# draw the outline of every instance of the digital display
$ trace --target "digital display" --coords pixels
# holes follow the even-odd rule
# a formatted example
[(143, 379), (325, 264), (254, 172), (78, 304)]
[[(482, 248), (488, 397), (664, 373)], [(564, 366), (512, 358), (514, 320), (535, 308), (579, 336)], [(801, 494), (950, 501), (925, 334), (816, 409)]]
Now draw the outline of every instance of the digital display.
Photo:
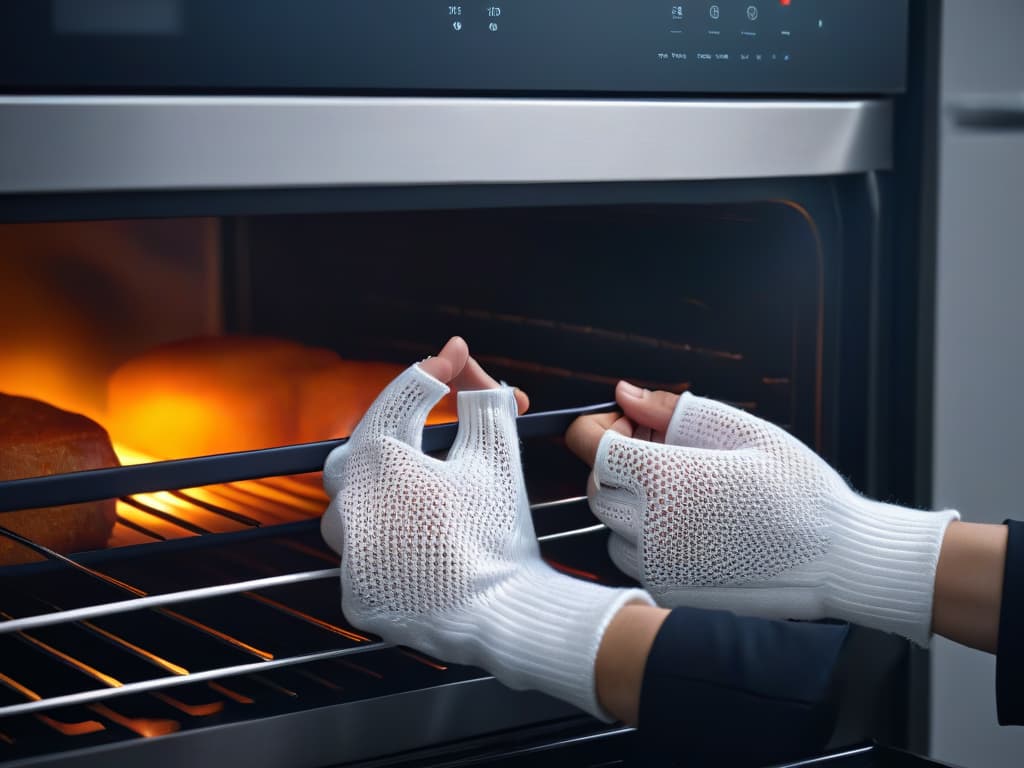
[(517, 0), (513, 4), (484, 0), (449, 2), (390, 0), (361, 3), (314, 0), (297, 5), (268, 0), (51, 0), (51, 4), (23, 0), (0, 4), (0, 87), (58, 92), (191, 92), (322, 93), (385, 92), (681, 94), (730, 93), (880, 94), (901, 92), (905, 83), (908, 0), (820, 0), (801, 2), (786, 0), (630, 0)]

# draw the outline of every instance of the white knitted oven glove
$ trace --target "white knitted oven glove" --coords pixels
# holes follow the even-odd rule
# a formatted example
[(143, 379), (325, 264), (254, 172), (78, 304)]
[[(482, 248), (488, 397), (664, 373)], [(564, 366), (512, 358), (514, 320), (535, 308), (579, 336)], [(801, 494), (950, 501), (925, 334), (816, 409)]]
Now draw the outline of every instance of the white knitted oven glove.
[(946, 525), (960, 516), (954, 511), (922, 512), (869, 500), (852, 491), (844, 480), (809, 448), (780, 428), (737, 409), (686, 393), (679, 399), (663, 444), (630, 438), (608, 430), (600, 443), (590, 485), (590, 505), (595, 514), (613, 530), (608, 550), (622, 571), (640, 581), (661, 605), (718, 608), (755, 616), (801, 619), (835, 618), (899, 634), (925, 646), (930, 635), (934, 575)]
[(414, 365), (401, 374), (375, 401), (347, 444), (330, 453), (324, 469), (325, 488), (333, 499), (321, 522), (325, 541), (341, 555), (342, 609), (352, 625), (447, 661), (479, 666), (512, 688), (541, 690), (606, 720), (595, 695), (594, 666), (598, 647), (610, 619), (628, 602), (654, 603), (644, 591), (604, 587), (560, 574), (542, 561), (534, 531), (520, 465), (513, 389), (507, 388), (458, 393), (459, 432), (445, 462), (421, 452), (422, 431), (428, 411), (447, 393), (449, 388)]

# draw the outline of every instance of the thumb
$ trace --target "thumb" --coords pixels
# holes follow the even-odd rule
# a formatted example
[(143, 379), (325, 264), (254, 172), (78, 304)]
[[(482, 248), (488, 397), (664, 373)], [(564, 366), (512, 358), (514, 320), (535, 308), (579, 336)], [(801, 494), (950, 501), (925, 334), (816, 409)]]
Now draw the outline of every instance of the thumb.
[(667, 430), (680, 396), (670, 392), (646, 390), (625, 381), (619, 381), (616, 387), (616, 400), (627, 418), (639, 426), (648, 428), (654, 432), (664, 434)]

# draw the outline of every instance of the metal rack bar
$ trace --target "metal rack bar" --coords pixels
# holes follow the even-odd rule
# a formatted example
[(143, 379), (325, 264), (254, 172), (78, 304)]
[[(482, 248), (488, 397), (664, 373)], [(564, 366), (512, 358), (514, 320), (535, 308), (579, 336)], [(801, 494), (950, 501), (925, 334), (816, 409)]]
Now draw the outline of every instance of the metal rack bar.
[(597, 524), (583, 528), (549, 534), (538, 537), (538, 541), (542, 543), (544, 542), (553, 541), (581, 536), (591, 533), (596, 533), (607, 528), (602, 522)]
[[(162, 489), (179, 484), (192, 488), (212, 482), (231, 481), (319, 468), (328, 452), (344, 440), (219, 456), (9, 482), (0, 485), (0, 511), (26, 506), (21, 494), (31, 494), (35, 506), (74, 502), (88, 498), (105, 498), (110, 490), (98, 491), (105, 481), (128, 487), (120, 496)], [(87, 622), (91, 619), (149, 609), (185, 620), (164, 607), (173, 605), (276, 587), (339, 577), (339, 568), (312, 570), (149, 596), (141, 590), (30, 541), (2, 527), (0, 533), (23, 544), (51, 559), (126, 591), (134, 597), (123, 600), (0, 622), (0, 635), (74, 622)], [(210, 670), (150, 679), (109, 687), (33, 700), (0, 708), (0, 718), (63, 706), (91, 703), (122, 695), (144, 692), (329, 659), (392, 647), (387, 643), (372, 640), (359, 646), (280, 658), (256, 653), (259, 660)], [(518, 427), (521, 438), (561, 434), (576, 416), (608, 410), (613, 404), (530, 415), (519, 419)], [(457, 434), (457, 424), (426, 428), (423, 441), (424, 450), (439, 451), (449, 447)], [(536, 511), (582, 502), (584, 495), (533, 504)], [(591, 533), (604, 527), (600, 525), (540, 537), (541, 542)]]
[(151, 530), (119, 514), (117, 514), (116, 523), (122, 525), (157, 541), (166, 541), (167, 537), (162, 534)]
[(0, 707), (0, 718), (57, 707), (94, 702), (128, 694), (140, 693), (255, 672), (259, 672), (322, 660), (392, 648), (393, 644), (379, 642), (366, 645), (320, 652), (285, 658), (237, 665), (181, 675), (177, 675), (136, 682), (124, 683), (119, 687), (98, 689), (46, 698)]
[(179, 490), (174, 491), (169, 491), (173, 496), (185, 502), (238, 523), (251, 527), (261, 527), (260, 521), (251, 517), (198, 498)]
[(531, 511), (537, 511), (554, 508), (584, 501), (588, 498), (585, 495), (570, 497), (530, 505)]
[[(342, 439), (328, 441), (178, 460), (157, 462), (8, 481), (0, 485), (0, 513), (15, 510), (55, 506), (127, 496), (139, 493), (202, 486), (275, 476), (297, 474), (321, 470), (329, 452), (348, 441)], [(616, 409), (614, 402), (524, 415), (516, 419), (520, 438), (561, 435), (578, 416)], [(426, 427), (423, 434), (422, 449), (429, 452), (447, 450), (457, 435), (458, 423)]]
[[(262, 671), (394, 647), (390, 643), (373, 641), (359, 646), (277, 659), (271, 659), (198, 672), (182, 674), (123, 684), (119, 686), (44, 698), (0, 708), (0, 718), (60, 706), (93, 702), (116, 696), (149, 691), (258, 671)], [(81, 620), (247, 591), (254, 589), (340, 577), (340, 568), (289, 574), (261, 579), (138, 598), (20, 619), (12, 619), (0, 624), (0, 634)], [(589, 534), (605, 529), (604, 525), (598, 524), (584, 528), (537, 537), (540, 542), (550, 541)]]
[[(43, 627), (183, 603), (274, 587), (289, 585), (340, 577), (340, 568), (318, 570), (292, 573), (226, 584), (134, 598), (62, 611), (0, 622), (0, 635)], [(540, 542), (544, 542), (585, 535), (606, 528), (602, 523), (584, 528), (537, 537)], [(566, 499), (564, 503), (573, 502), (585, 497)], [(549, 502), (541, 506), (550, 506), (556, 502)]]
[(339, 577), (340, 570), (336, 568), (294, 573), (221, 585), (135, 598), (52, 613), (0, 622), (0, 635), (70, 622), (87, 620), (112, 615), (223, 596), (249, 591)]
[(213, 532), (192, 522), (166, 512), (129, 496), (124, 496), (117, 500), (128, 505), (138, 510), (197, 535), (207, 535)]

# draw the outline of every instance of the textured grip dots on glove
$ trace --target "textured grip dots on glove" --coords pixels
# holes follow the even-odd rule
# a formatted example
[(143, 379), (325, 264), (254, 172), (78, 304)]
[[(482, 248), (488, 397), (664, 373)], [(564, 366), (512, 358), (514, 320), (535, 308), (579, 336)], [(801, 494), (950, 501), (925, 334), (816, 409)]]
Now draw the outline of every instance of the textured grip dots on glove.
[(590, 493), (591, 509), (613, 530), (608, 552), (619, 566), (650, 589), (662, 605), (723, 608), (750, 615), (798, 619), (837, 618), (899, 634), (921, 644), (928, 643), (935, 570), (946, 524), (957, 517), (956, 511), (922, 512), (868, 500), (856, 494), (832, 468), (799, 440), (778, 427), (725, 404), (684, 394), (676, 406), (663, 444), (629, 438), (609, 430), (599, 446)]
[(451, 504), (458, 492), (439, 471), (416, 459), (423, 456), (391, 438), (380, 438), (379, 442), (352, 457), (348, 465), (355, 476), (365, 476), (339, 495), (340, 513), (347, 522), (345, 559), (348, 567), (350, 597), (362, 613), (393, 612), (403, 614), (420, 614), (449, 607), (469, 591), (470, 574), (451, 566), (465, 558), (466, 541), (451, 531)]
[[(496, 422), (489, 402), (483, 407), (467, 406), (460, 396), (460, 433), (447, 461), (439, 461), (388, 435), (367, 438), (351, 448), (346, 460), (347, 483), (334, 500), (346, 524), (343, 560), (349, 583), (346, 598), (354, 614), (418, 615), (460, 608), (479, 595), (482, 581), (496, 583), (516, 566), (513, 544), (525, 538), (512, 535), (524, 526), (532, 539), (531, 518), (519, 514), (518, 464), (513, 467), (512, 452), (517, 450)], [(474, 393), (478, 402), (485, 393)]]
[(325, 466), (325, 483), (333, 498), (321, 524), (325, 539), (341, 556), (342, 609), (352, 625), (450, 662), (480, 666), (511, 687), (540, 689), (602, 718), (594, 684), (594, 663), (604, 630), (617, 611), (628, 602), (652, 602), (645, 592), (604, 587), (560, 574), (543, 562), (534, 531), (519, 458), (515, 396), (510, 388), (459, 393), (459, 432), (445, 462), (422, 454), (419, 440), (427, 413), (448, 387), (413, 366), (394, 381), (378, 398), (347, 444), (331, 454)]
[[(640, 531), (639, 556), (645, 584), (655, 593), (663, 587), (726, 585), (771, 578), (823, 555), (828, 543), (819, 490), (813, 482), (794, 490), (794, 479), (785, 463), (753, 450), (725, 451), (690, 450), (631, 439), (609, 431), (602, 442), (595, 470), (598, 487), (610, 486), (629, 492), (635, 520), (628, 523), (628, 529)], [(600, 493), (590, 499), (597, 515), (622, 534), (628, 497), (618, 493), (605, 505)]]
[(755, 448), (780, 457), (790, 450), (808, 450), (804, 445), (783, 430), (768, 422), (763, 421), (741, 410), (713, 400), (697, 397), (685, 391), (681, 396), (666, 432), (666, 443), (673, 445), (721, 450), (737, 450), (745, 448)]

